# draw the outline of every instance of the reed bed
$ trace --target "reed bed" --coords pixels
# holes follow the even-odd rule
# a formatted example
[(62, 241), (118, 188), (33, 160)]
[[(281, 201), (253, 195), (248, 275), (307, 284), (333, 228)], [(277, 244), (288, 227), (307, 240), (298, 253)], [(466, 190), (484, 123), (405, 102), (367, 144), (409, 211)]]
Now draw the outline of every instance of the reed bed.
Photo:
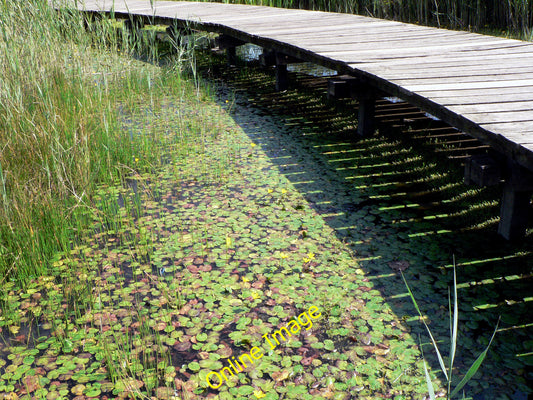
[(130, 56), (134, 53), (146, 60), (157, 58), (158, 46), (151, 45), (156, 33), (148, 31), (141, 37), (117, 28), (115, 20), (89, 21), (79, 13), (67, 10), (57, 12), (51, 8), (46, 0), (34, 0), (23, 2), (0, 1), (0, 285), (9, 284), (21, 286), (46, 273), (52, 253), (71, 248), (79, 233), (87, 224), (85, 211), (93, 207), (93, 194), (97, 185), (125, 177), (133, 171), (148, 171), (160, 162), (160, 148), (166, 138), (125, 134), (122, 124), (123, 116), (134, 111), (141, 100), (156, 110), (160, 92), (172, 90), (195, 93), (194, 88), (185, 90), (180, 75), (180, 68), (161, 70), (152, 63), (142, 62)]

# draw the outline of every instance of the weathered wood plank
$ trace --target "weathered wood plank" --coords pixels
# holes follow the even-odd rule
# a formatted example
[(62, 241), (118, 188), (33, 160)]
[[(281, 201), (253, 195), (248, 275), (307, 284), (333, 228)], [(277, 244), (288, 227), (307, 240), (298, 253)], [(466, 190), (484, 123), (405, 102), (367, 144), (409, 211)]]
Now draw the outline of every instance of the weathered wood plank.
[(451, 76), (439, 78), (435, 77), (425, 77), (419, 76), (410, 78), (394, 79), (384, 74), (383, 77), (396, 84), (407, 87), (410, 85), (426, 85), (437, 84), (444, 85), (450, 83), (454, 84), (467, 83), (465, 84), (485, 83), (489, 84), (493, 82), (499, 82), (503, 84), (510, 81), (522, 81), (533, 80), (533, 72), (522, 72), (518, 73), (510, 73), (498, 75), (490, 74), (472, 74), (468, 76)]
[(512, 94), (507, 93), (502, 95), (473, 95), (467, 96), (467, 95), (451, 97), (446, 97), (444, 94), (440, 96), (437, 95), (433, 96), (427, 96), (427, 98), (441, 104), (446, 107), (456, 105), (456, 106), (465, 105), (479, 105), (481, 106), (486, 105), (490, 107), (491, 104), (500, 104), (508, 102), (533, 102), (533, 87), (531, 87), (531, 91), (527, 92)]
[(263, 35), (271, 35), (282, 34), (289, 41), (312, 34), (327, 35), (331, 32), (338, 32), (345, 37), (351, 37), (361, 41), (375, 41), (386, 40), (397, 35), (404, 36), (417, 36), (426, 37), (430, 36), (449, 37), (454, 37), (458, 38), (468, 35), (466, 32), (446, 31), (427, 31), (409, 27), (407, 28), (391, 21), (379, 22), (358, 22), (348, 21), (342, 22), (335, 20), (321, 18), (310, 26), (309, 21), (300, 21), (291, 19), (293, 25), (289, 27), (269, 24), (267, 23), (255, 25), (251, 28), (257, 33)]
[(531, 99), (528, 101), (517, 101), (503, 102), (497, 97), (492, 97), (491, 99), (492, 103), (476, 103), (465, 105), (466, 104), (456, 105), (446, 105), (444, 101), (439, 102), (449, 109), (457, 113), (462, 115), (478, 113), (497, 113), (513, 111), (533, 111), (533, 95), (530, 95)]
[[(395, 38), (402, 37), (460, 37), (466, 35), (466, 32), (450, 31), (431, 31), (427, 32), (409, 28), (401, 29), (394, 25), (391, 29), (389, 24), (378, 29), (373, 25), (360, 23), (361, 28), (355, 28), (353, 22), (343, 23), (337, 23), (333, 24), (329, 23), (320, 24), (320, 34), (329, 35), (334, 35), (337, 33), (342, 37), (348, 37), (357, 35), (357, 40), (362, 41), (377, 41), (389, 38), (393, 34)], [(259, 26), (254, 26), (254, 32), (261, 34), (267, 33), (272, 35), (281, 34), (290, 40), (313, 33), (317, 33), (317, 25), (310, 25), (308, 21), (294, 21), (289, 27), (276, 25), (274, 26), (266, 24)], [(264, 31), (260, 29), (259, 28), (263, 27)], [(372, 30), (368, 29), (372, 26)], [(324, 22), (330, 22), (329, 20)]]
[[(427, 47), (445, 49), (467, 48), (482, 45), (489, 45), (510, 46), (508, 42), (488, 37), (450, 36), (439, 36), (411, 37), (397, 38), (393, 35), (380, 40), (368, 38), (365, 40), (353, 35), (338, 36), (330, 35), (318, 35), (309, 33), (304, 36), (302, 35), (294, 38), (291, 42), (301, 47), (314, 46), (320, 47), (321, 51), (326, 52), (334, 52), (349, 53), (352, 51), (358, 52), (369, 49), (418, 49)], [(521, 43), (515, 43), (515, 45), (524, 45)]]
[(507, 68), (501, 66), (501, 62), (495, 62), (490, 64), (474, 65), (467, 66), (461, 65), (451, 65), (447, 67), (423, 67), (415, 69), (411, 68), (384, 68), (380, 69), (376, 68), (364, 68), (365, 72), (371, 73), (375, 75), (381, 75), (389, 79), (401, 79), (424, 78), (424, 79), (433, 78), (463, 77), (468, 76), (493, 75), (512, 75), (520, 73), (527, 73), (532, 71), (531, 65), (518, 65)]
[(497, 123), (520, 122), (530, 122), (533, 118), (533, 110), (531, 109), (524, 111), (512, 111), (490, 112), (462, 113), (463, 117), (471, 120), (479, 124)]
[(438, 103), (441, 103), (441, 98), (446, 98), (446, 104), (451, 104), (456, 99), (460, 104), (467, 99), (476, 96), (484, 100), (479, 102), (487, 103), (491, 103), (493, 99), (497, 96), (500, 98), (511, 97), (511, 101), (515, 100), (513, 96), (516, 96), (516, 100), (519, 100), (518, 96), (530, 96), (533, 91), (533, 85), (526, 85), (522, 86), (504, 88), (470, 89), (439, 90), (434, 91), (430, 90), (423, 91), (423, 90), (416, 92), (423, 97), (430, 99), (436, 99)]
[(441, 63), (464, 63), (493, 61), (505, 59), (505, 62), (511, 64), (515, 61), (524, 61), (533, 59), (533, 48), (530, 45), (486, 51), (481, 51), (466, 53), (449, 52), (426, 54), (405, 54), (402, 56), (370, 56), (351, 61), (343, 60), (348, 63), (350, 67), (356, 70), (367, 68), (378, 67), (380, 66), (386, 68), (400, 67), (410, 65), (416, 65), (417, 69), (432, 65), (437, 66)]
[(466, 57), (475, 57), (478, 55), (490, 55), (491, 51), (504, 49), (502, 54), (507, 54), (509, 48), (516, 47), (522, 49), (526, 49), (528, 53), (533, 52), (533, 46), (526, 44), (512, 44), (508, 45), (500, 42), (488, 42), (484, 44), (476, 44), (468, 43), (444, 45), (440, 46), (414, 47), (404, 47), (385, 49), (378, 49), (352, 50), (348, 51), (340, 49), (335, 51), (331, 50), (323, 51), (319, 49), (315, 49), (311, 46), (307, 46), (307, 48), (321, 55), (351, 64), (352, 62), (356, 68), (357, 61), (365, 61), (381, 59), (410, 58), (424, 56), (441, 56), (443, 52), (447, 52), (454, 56), (464, 55)]
[(415, 92), (420, 91), (446, 90), (465, 89), (476, 89), (499, 88), (517, 87), (526, 86), (533, 86), (533, 79), (525, 79), (523, 80), (505, 80), (490, 82), (480, 82), (446, 83), (413, 84), (405, 85), (401, 85), (404, 89)]
[(480, 124), (481, 127), (494, 133), (502, 135), (507, 138), (513, 143), (517, 133), (526, 134), (533, 132), (533, 128), (530, 121), (520, 121), (518, 122), (513, 122), (501, 123), (503, 122), (495, 123), (488, 123)]

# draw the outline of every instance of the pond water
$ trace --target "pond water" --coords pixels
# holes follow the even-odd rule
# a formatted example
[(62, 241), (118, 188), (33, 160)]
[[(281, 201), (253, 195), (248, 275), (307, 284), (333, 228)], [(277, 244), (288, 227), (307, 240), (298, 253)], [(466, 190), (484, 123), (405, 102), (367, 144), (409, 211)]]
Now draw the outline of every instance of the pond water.
[[(295, 72), (309, 75), (317, 77), (337, 76), (337, 71), (309, 62), (303, 62), (301, 63), (288, 64), (287, 68), (289, 72)], [(237, 48), (237, 54), (243, 61), (249, 62), (258, 61), (263, 52), (263, 47), (248, 43)]]

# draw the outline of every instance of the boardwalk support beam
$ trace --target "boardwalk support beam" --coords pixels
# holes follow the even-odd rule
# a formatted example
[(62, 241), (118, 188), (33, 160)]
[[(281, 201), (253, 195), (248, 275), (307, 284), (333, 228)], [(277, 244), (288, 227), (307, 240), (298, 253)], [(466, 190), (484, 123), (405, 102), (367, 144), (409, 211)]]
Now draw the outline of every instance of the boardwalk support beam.
[(329, 99), (333, 99), (348, 98), (352, 96), (352, 88), (356, 86), (358, 82), (358, 78), (348, 75), (343, 75), (334, 77), (328, 79), (327, 90), (327, 95)]
[(274, 66), (279, 64), (283, 64), (285, 65), (293, 63), (299, 63), (303, 62), (302, 60), (292, 56), (279, 52), (272, 50), (264, 49), (260, 57), (260, 62), (262, 66), (267, 67)]
[(521, 167), (513, 162), (509, 162), (508, 173), (508, 177), (505, 182), (503, 190), (503, 194), (501, 202), (500, 221), (497, 232), (507, 240), (515, 240), (523, 238), (525, 235), (531, 212), (531, 199), (533, 195), (533, 173)]
[(473, 156), (466, 160), (464, 182), (466, 185), (475, 184), (482, 187), (498, 185), (502, 180), (502, 172), (499, 161), (487, 154), (482, 154)]
[(375, 110), (376, 100), (385, 96), (381, 91), (358, 78), (347, 75), (336, 77), (328, 80), (328, 98), (344, 98), (351, 97), (357, 99), (359, 104), (358, 111), (358, 126), (357, 131), (358, 135), (363, 137), (372, 135), (374, 130)]
[(298, 63), (303, 61), (292, 56), (279, 52), (265, 49), (261, 55), (260, 59), (261, 65), (267, 67), (271, 66), (275, 66), (276, 87), (275, 87), (277, 91), (287, 90), (289, 81), (288, 78), (287, 64), (294, 63)]
[(236, 47), (240, 46), (245, 44), (246, 42), (225, 34), (222, 34), (217, 37), (216, 41), (218, 46), (221, 50), (226, 50), (227, 54), (227, 63), (232, 66), (236, 65)]

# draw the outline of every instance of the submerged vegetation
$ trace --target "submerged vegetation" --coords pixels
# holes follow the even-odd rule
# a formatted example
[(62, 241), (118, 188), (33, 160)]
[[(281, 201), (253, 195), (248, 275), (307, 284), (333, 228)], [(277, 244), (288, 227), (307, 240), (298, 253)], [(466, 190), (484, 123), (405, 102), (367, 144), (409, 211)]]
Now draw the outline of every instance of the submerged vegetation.
[[(464, 388), (505, 398), (505, 390), (528, 392), (527, 383), (531, 378), (530, 340), (509, 340), (528, 337), (528, 317), (528, 302), (513, 285), (531, 277), (530, 249), (501, 246), (492, 238), (492, 254), (478, 258), (478, 229), (493, 228), (496, 203), (487, 191), (462, 188), (458, 179), (407, 143), (380, 134), (356, 143), (346, 140), (351, 118), (337, 114), (313, 92), (288, 91), (282, 94), (265, 91), (273, 78), (263, 72), (220, 72), (220, 59), (210, 56), (195, 69), (195, 54), (163, 34), (164, 28), (152, 27), (131, 33), (115, 19), (88, 20), (73, 11), (52, 12), (46, 1), (2, 2), (0, 8), (0, 399), (35, 398), (280, 399), (421, 398), (428, 392), (417, 334), (423, 334), (398, 272), (404, 270), (419, 301), (439, 345), (446, 339), (440, 322), (447, 320), (447, 309), (433, 295), (449, 286), (451, 252), (459, 252), (461, 277), (473, 281), (459, 284), (468, 294), (462, 314), (468, 319), (455, 365), (458, 370), (471, 363), (475, 353), (487, 343), (476, 341), (494, 326), (495, 312), (504, 313), (501, 331), (494, 340), (495, 356), (488, 352), (486, 375)], [(234, 374), (216, 390), (206, 379), (212, 371), (221, 371), (242, 354), (258, 354), (257, 347), (265, 353), (252, 367)], [(264, 345), (266, 335), (289, 326), (293, 335), (274, 348)], [(204, 83), (198, 76), (211, 77), (229, 74), (236, 91)], [(321, 315), (308, 330), (301, 316), (314, 305)], [(475, 267), (496, 261), (488, 279), (477, 278)], [(512, 292), (494, 296), (489, 290), (492, 284)], [(465, 239), (459, 246), (452, 230)], [(245, 93), (238, 81), (255, 90)], [(422, 342), (426, 356), (432, 344)], [(288, 108), (299, 113), (286, 116)]]

